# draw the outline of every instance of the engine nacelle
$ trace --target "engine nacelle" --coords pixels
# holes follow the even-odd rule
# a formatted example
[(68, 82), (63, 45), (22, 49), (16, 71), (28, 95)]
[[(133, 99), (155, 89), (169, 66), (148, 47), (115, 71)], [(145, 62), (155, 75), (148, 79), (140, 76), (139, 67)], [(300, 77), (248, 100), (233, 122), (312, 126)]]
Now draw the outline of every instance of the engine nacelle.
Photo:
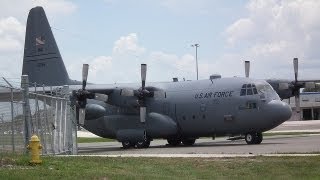
[(96, 104), (87, 104), (86, 107), (86, 112), (85, 119), (88, 120), (92, 120), (97, 119), (106, 115), (106, 110), (103, 106)]
[(121, 129), (123, 130), (118, 130), (116, 134), (116, 137), (119, 142), (125, 142), (127, 141), (135, 143), (140, 141), (144, 141), (146, 138), (146, 130), (144, 129)]
[(162, 114), (151, 112), (153, 113), (149, 113), (147, 119), (146, 123), (147, 127), (147, 134), (155, 138), (162, 137), (169, 137), (177, 134), (178, 130), (177, 123), (168, 116)]

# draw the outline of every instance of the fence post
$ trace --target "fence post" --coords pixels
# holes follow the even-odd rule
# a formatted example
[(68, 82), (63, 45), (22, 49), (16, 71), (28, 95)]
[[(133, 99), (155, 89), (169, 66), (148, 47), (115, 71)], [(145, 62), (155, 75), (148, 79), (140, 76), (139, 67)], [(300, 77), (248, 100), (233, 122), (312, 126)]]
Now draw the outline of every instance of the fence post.
[(15, 148), (14, 135), (14, 111), (13, 107), (14, 108), (13, 104), (14, 102), (13, 93), (13, 89), (11, 86), (10, 90), (11, 94), (11, 120), (12, 118), (11, 126), (11, 130), (12, 134), (11, 138), (12, 144), (12, 151), (15, 152)]
[(23, 107), (24, 125), (24, 132), (25, 144), (25, 148), (27, 147), (29, 140), (31, 137), (31, 128), (32, 130), (31, 123), (30, 112), (29, 95), (29, 84), (28, 75), (22, 75), (21, 78), (21, 88), (23, 89), (22, 93), (23, 101)]
[[(47, 140), (49, 129), (48, 113), (47, 106), (47, 99), (45, 96), (43, 102), (43, 107), (44, 113), (43, 115), (45, 119), (44, 124), (44, 126), (42, 126), (45, 132), (45, 133), (42, 138), (44, 148), (43, 149), (44, 153), (46, 154), (48, 153), (47, 146), (48, 141)], [(43, 83), (43, 92), (44, 96), (46, 94), (45, 91), (45, 86)]]
[[(67, 102), (68, 104), (67, 95), (69, 90), (69, 86), (68, 85), (64, 85), (62, 89), (62, 94), (64, 99), (63, 102), (64, 112), (63, 116), (64, 114), (63, 121), (64, 125), (62, 126), (64, 127), (63, 132), (63, 144), (64, 150), (66, 153), (70, 153), (67, 151), (70, 150), (69, 145), (69, 141), (68, 141), (69, 139), (68, 138), (70, 131), (68, 131), (68, 127), (69, 127), (67, 123), (69, 106), (68, 106)], [(68, 146), (67, 148), (66, 150), (66, 146)]]
[[(4, 127), (5, 123), (4, 125), (4, 115), (2, 112), (1, 117), (1, 119), (2, 123), (0, 127), (1, 127), (0, 131), (1, 133), (1, 130), (3, 134), (1, 134), (3, 138), (2, 138), (4, 142), (5, 136), (5, 134), (4, 129), (6, 128), (1, 128)], [(5, 144), (3, 141), (3, 150), (5, 150)]]
[(70, 99), (70, 90), (68, 85), (64, 85), (63, 88), (63, 93), (65, 100), (65, 139), (66, 145), (68, 149), (67, 148), (67, 153), (72, 154), (77, 154), (75, 146), (76, 140), (74, 140), (73, 136), (75, 131), (73, 118), (74, 117), (70, 114), (74, 112), (70, 111), (72, 110)]

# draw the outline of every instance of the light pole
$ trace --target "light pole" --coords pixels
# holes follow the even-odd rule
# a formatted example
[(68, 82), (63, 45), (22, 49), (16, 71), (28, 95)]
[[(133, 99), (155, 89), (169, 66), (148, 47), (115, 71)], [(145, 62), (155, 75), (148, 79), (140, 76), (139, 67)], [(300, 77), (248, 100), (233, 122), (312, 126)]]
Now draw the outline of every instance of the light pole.
[(198, 64), (197, 53), (197, 49), (200, 45), (196, 43), (197, 44), (192, 44), (191, 47), (195, 47), (196, 51), (196, 57), (195, 55), (196, 59), (196, 67), (197, 79), (198, 81)]

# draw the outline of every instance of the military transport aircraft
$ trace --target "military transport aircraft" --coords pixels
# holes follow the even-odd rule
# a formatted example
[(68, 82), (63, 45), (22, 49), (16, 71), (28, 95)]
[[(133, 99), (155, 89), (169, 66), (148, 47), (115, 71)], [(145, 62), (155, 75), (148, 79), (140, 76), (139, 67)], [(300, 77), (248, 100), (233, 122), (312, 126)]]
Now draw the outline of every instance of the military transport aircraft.
[[(42, 7), (35, 7), (30, 10), (27, 23), (22, 75), (28, 75), (31, 83), (45, 84), (51, 86), (69, 85), (72, 90), (72, 96), (78, 104), (79, 122), (84, 128), (101, 137), (117, 139), (126, 148), (132, 147), (143, 148), (149, 147), (151, 141), (156, 138), (167, 139), (168, 143), (173, 146), (179, 145), (182, 141), (183, 145), (193, 145), (198, 137), (209, 137), (229, 135), (235, 137), (243, 137), (248, 144), (259, 144), (263, 141), (262, 133), (279, 125), (290, 118), (292, 113), (290, 106), (281, 100), (270, 84), (264, 80), (249, 79), (249, 68), (246, 64), (247, 77), (222, 78), (213, 76), (205, 80), (174, 82), (154, 83), (146, 82), (147, 64), (141, 64), (141, 84), (119, 84), (101, 85), (87, 84), (88, 71), (89, 65), (84, 64), (82, 82), (70, 80), (44, 11)], [(283, 85), (282, 89), (290, 88), (289, 81), (287, 86)]]

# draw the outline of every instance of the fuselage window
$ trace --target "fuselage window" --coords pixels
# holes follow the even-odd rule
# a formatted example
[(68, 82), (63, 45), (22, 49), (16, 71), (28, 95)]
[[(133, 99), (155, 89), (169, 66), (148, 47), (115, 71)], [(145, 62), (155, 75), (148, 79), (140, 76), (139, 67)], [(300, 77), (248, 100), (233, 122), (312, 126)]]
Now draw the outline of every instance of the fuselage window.
[(248, 109), (256, 109), (257, 108), (257, 104), (254, 102), (247, 102), (246, 107)]

